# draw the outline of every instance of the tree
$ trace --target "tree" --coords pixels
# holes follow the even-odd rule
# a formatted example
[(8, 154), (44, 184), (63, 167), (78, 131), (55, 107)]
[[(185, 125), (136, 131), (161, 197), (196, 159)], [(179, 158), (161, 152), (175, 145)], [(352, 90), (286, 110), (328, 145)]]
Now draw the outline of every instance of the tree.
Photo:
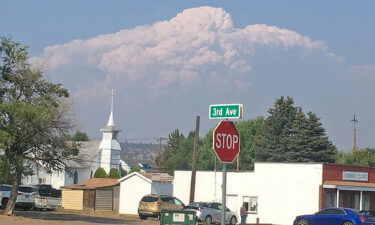
[(117, 169), (115, 168), (111, 168), (108, 175), (108, 178), (118, 179), (121, 178)]
[[(249, 170), (253, 169), (255, 155), (254, 151), (254, 140), (257, 136), (262, 134), (264, 123), (264, 117), (259, 117), (255, 119), (250, 119), (242, 121), (236, 122), (236, 127), (240, 134), (240, 139), (241, 143), (239, 155), (240, 157), (240, 169), (245, 170)], [(213, 141), (213, 129), (210, 130), (202, 139), (199, 151), (197, 168), (201, 170), (213, 170), (215, 167), (216, 162), (216, 169), (221, 168), (221, 164), (216, 155), (212, 147)], [(236, 162), (228, 165), (228, 170), (236, 170)]]
[(255, 156), (257, 160), (262, 161), (285, 162), (334, 162), (337, 152), (336, 148), (329, 140), (325, 133), (325, 131), (317, 116), (313, 112), (304, 113), (300, 107), (293, 107), (293, 98), (287, 97), (288, 98), (281, 97), (275, 101), (274, 107), (269, 110), (270, 116), (265, 120), (265, 124), (263, 134), (259, 136), (255, 139)]
[(64, 104), (64, 99), (68, 98), (69, 94), (67, 90), (61, 87), (61, 84), (55, 84), (44, 79), (41, 71), (32, 70), (27, 62), (27, 48), (8, 39), (0, 38), (0, 145), (2, 152), (2, 161), (7, 163), (10, 169), (10, 173), (12, 177), (12, 191), (7, 205), (5, 211), (5, 215), (12, 215), (16, 201), (18, 189), (22, 176), (33, 174), (33, 167), (37, 164), (42, 166), (49, 171), (58, 170), (62, 170), (66, 168), (65, 162), (72, 159), (78, 155), (78, 147), (72, 142), (67, 142), (65, 137), (74, 127), (72, 121), (69, 117), (69, 108), (67, 104)]
[(167, 171), (171, 172), (171, 168), (175, 165), (171, 162), (176, 159), (171, 159), (177, 152), (179, 148), (181, 143), (185, 138), (183, 134), (177, 129), (175, 129), (168, 137), (167, 145), (164, 150), (165, 151), (160, 152), (156, 157), (156, 164), (161, 166), (160, 167), (165, 171)]
[(71, 136), (69, 134), (68, 139), (69, 139), (73, 141), (88, 141), (90, 140), (88, 135), (84, 132), (78, 131), (77, 130), (75, 134)]
[(105, 170), (101, 167), (99, 167), (95, 172), (94, 174), (94, 178), (107, 178), (107, 174)]
[(347, 165), (364, 166), (369, 166), (374, 167), (375, 165), (375, 149), (373, 148), (363, 148), (365, 149), (360, 149), (353, 152), (350, 152), (340, 151), (337, 156), (336, 163)]
[(264, 126), (263, 134), (256, 137), (255, 140), (255, 156), (256, 160), (261, 161), (273, 161), (278, 162), (287, 161), (288, 159), (285, 153), (289, 152), (288, 138), (290, 134), (291, 127), (296, 115), (297, 108), (293, 106), (293, 99), (289, 97), (280, 97), (274, 104), (274, 108), (269, 109), (268, 111), (270, 115), (266, 118)]
[(130, 174), (134, 172), (140, 172), (141, 171), (140, 168), (136, 167), (134, 167), (130, 169), (129, 174)]

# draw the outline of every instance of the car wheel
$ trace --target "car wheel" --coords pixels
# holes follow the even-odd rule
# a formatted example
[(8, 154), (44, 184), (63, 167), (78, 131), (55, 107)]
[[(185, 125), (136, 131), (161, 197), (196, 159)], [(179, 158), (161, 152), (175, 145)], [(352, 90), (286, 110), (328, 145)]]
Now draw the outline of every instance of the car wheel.
[(6, 210), (5, 209), (8, 202), (8, 198), (3, 198), (1, 202), (2, 209)]
[(342, 224), (344, 225), (353, 225), (353, 223), (349, 221), (347, 221)]
[(211, 216), (206, 216), (205, 220), (203, 221), (207, 224), (211, 224), (212, 222), (212, 220)]
[(230, 225), (235, 225), (237, 222), (237, 220), (235, 216), (233, 216), (230, 220)]
[(299, 219), (297, 223), (297, 225), (308, 225), (308, 224), (307, 220), (303, 219)]
[(147, 220), (147, 216), (143, 215), (139, 215), (139, 218), (143, 220)]

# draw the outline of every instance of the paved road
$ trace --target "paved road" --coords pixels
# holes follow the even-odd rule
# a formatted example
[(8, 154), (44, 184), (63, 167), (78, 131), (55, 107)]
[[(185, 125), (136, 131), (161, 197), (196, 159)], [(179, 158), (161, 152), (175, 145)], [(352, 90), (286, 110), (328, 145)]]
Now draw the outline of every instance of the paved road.
[[(101, 225), (99, 224), (108, 225), (128, 224), (131, 225), (158, 225), (159, 221), (154, 220), (150, 220), (144, 221), (135, 216), (131, 216), (115, 214), (110, 212), (95, 212), (65, 211), (50, 212), (42, 211), (19, 211), (15, 213), (15, 216), (0, 216), (0, 225)], [(0, 214), (2, 214), (1, 210)]]

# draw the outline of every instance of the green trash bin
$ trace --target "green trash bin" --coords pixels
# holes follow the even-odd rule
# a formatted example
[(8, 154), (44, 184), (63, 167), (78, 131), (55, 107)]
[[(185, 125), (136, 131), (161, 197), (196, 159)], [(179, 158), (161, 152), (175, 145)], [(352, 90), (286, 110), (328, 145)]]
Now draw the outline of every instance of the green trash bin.
[(192, 211), (176, 210), (166, 210), (162, 209), (160, 215), (160, 225), (169, 224), (178, 224), (191, 225), (195, 225), (196, 221), (196, 212)]

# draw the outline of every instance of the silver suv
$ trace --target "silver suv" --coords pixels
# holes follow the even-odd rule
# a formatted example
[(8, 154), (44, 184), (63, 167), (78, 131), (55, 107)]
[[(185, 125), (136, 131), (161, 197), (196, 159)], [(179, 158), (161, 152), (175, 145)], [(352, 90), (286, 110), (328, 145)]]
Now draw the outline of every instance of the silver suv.
[[(184, 207), (184, 210), (192, 211), (196, 211), (197, 220), (202, 221), (208, 224), (215, 223), (220, 223), (221, 221), (222, 209), (223, 208), (221, 203), (211, 202), (194, 202)], [(237, 221), (236, 214), (232, 211), (227, 208), (226, 207), (225, 216), (225, 223), (233, 225), (237, 223)]]
[[(16, 207), (18, 208), (22, 208), (25, 210), (29, 210), (33, 208), (35, 204), (35, 197), (36, 193), (34, 192), (34, 188), (27, 186), (20, 186), (18, 190), (17, 196)], [(0, 200), (1, 206), (4, 210), (6, 206), (9, 199), (12, 187), (11, 185), (1, 184), (0, 185)]]

